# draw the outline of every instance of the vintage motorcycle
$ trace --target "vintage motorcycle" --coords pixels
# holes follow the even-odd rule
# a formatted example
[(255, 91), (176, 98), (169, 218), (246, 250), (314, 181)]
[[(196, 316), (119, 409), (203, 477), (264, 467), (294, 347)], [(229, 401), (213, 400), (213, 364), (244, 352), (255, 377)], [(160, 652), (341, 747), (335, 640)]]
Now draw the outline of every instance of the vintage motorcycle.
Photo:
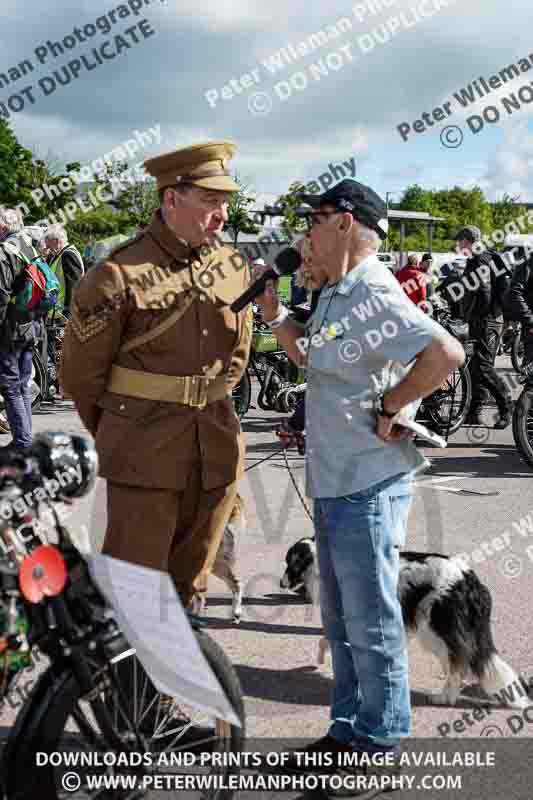
[[(243, 725), (242, 729), (188, 707), (157, 691), (117, 624), (114, 613), (90, 575), (89, 567), (66, 527), (60, 521), (55, 502), (70, 502), (89, 493), (97, 476), (97, 457), (93, 445), (84, 437), (57, 433), (36, 435), (27, 457), (4, 451), (0, 454), (0, 660), (2, 700), (12, 698), (32, 663), (32, 654), (40, 653), (46, 665), (28, 694), (25, 680), (24, 702), (3, 750), (1, 766), (1, 787), (3, 800), (54, 800), (70, 798), (127, 800), (160, 796), (151, 790), (131, 789), (117, 784), (89, 792), (85, 787), (83, 770), (76, 770), (79, 791), (74, 796), (72, 777), (66, 782), (64, 766), (53, 759), (51, 754), (86, 753), (196, 753), (187, 772), (195, 771), (196, 756), (204, 751), (237, 752), (243, 744), (244, 718), (242, 695), (237, 675), (221, 648), (207, 635), (198, 619), (190, 618), (197, 643)], [(216, 787), (200, 796), (227, 800), (234, 793)], [(95, 771), (113, 779), (123, 774), (121, 767), (107, 766)], [(51, 499), (48, 486), (61, 475), (61, 492)], [(54, 523), (47, 529), (42, 520), (46, 513)], [(202, 774), (214, 769), (197, 767)], [(227, 774), (237, 769), (228, 766)]]
[(232, 394), (237, 415), (241, 418), (248, 412), (251, 402), (252, 375), (256, 378), (259, 388), (257, 403), (262, 410), (269, 410), (285, 413), (291, 411), (294, 406), (298, 392), (306, 390), (302, 384), (305, 379), (303, 370), (297, 368), (290, 360), (287, 354), (279, 344), (276, 337), (262, 320), (258, 308), (254, 305), (254, 326), (249, 363), (238, 385)]
[(524, 387), (515, 405), (513, 414), (512, 427), (513, 435), (518, 451), (526, 463), (533, 468), (533, 362), (525, 365), (523, 377), (519, 378)]

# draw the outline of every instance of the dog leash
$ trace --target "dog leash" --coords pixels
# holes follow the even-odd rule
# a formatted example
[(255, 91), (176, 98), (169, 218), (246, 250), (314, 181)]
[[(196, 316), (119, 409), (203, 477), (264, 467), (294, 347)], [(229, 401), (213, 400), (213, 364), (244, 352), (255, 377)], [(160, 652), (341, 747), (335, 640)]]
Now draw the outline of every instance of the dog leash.
[(314, 524), (314, 520), (313, 516), (308, 507), (298, 486), (291, 469), (288, 460), (285, 446), (283, 449), (283, 453), (285, 464), (294, 487), (302, 505), (307, 514), (309, 518)]
[(259, 460), (245, 469), (244, 472), (246, 472), (254, 468), (268, 460), (279, 454), (280, 451), (284, 451), (286, 447), (282, 446), (267, 456)]
[(310, 520), (314, 523), (314, 518), (307, 505), (297, 484), (292, 471), (288, 462), (286, 450), (288, 449), (284, 446), (283, 446), (272, 452), (272, 453), (249, 466), (244, 471), (245, 473), (265, 462), (282, 452), (285, 461), (285, 465), (297, 494), (300, 501)]

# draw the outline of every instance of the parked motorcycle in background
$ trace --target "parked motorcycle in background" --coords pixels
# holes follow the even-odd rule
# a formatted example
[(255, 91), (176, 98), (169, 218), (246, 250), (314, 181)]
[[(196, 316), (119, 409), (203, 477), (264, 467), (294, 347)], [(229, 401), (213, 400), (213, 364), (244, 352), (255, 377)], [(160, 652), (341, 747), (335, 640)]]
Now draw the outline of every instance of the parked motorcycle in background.
[(269, 327), (262, 319), (258, 307), (254, 305), (254, 325), (249, 363), (238, 385), (233, 392), (233, 398), (237, 415), (241, 418), (248, 412), (251, 404), (252, 376), (256, 378), (259, 388), (257, 403), (262, 410), (288, 413), (294, 408), (299, 392), (304, 391), (305, 371), (295, 366), (281, 346)]

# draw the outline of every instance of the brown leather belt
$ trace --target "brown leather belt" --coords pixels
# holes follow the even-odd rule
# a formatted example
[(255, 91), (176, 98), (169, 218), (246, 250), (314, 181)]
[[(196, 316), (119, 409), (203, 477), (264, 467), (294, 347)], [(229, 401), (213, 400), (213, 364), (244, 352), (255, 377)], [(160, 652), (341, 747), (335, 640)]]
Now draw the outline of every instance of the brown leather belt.
[(195, 408), (202, 409), (211, 403), (229, 396), (229, 391), (227, 385), (227, 377), (224, 373), (210, 378), (204, 375), (182, 376), (174, 376), (152, 373), (124, 368), (113, 364), (107, 391), (116, 394), (154, 401), (177, 403)]

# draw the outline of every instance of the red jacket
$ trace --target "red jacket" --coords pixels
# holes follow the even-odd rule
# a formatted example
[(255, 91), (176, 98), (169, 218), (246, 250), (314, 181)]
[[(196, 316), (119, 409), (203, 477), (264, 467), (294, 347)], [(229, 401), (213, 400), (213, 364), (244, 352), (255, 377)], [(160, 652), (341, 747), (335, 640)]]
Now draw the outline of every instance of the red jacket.
[(413, 266), (405, 266), (394, 275), (401, 285), (404, 291), (411, 301), (417, 305), (427, 300), (427, 280), (426, 273)]

